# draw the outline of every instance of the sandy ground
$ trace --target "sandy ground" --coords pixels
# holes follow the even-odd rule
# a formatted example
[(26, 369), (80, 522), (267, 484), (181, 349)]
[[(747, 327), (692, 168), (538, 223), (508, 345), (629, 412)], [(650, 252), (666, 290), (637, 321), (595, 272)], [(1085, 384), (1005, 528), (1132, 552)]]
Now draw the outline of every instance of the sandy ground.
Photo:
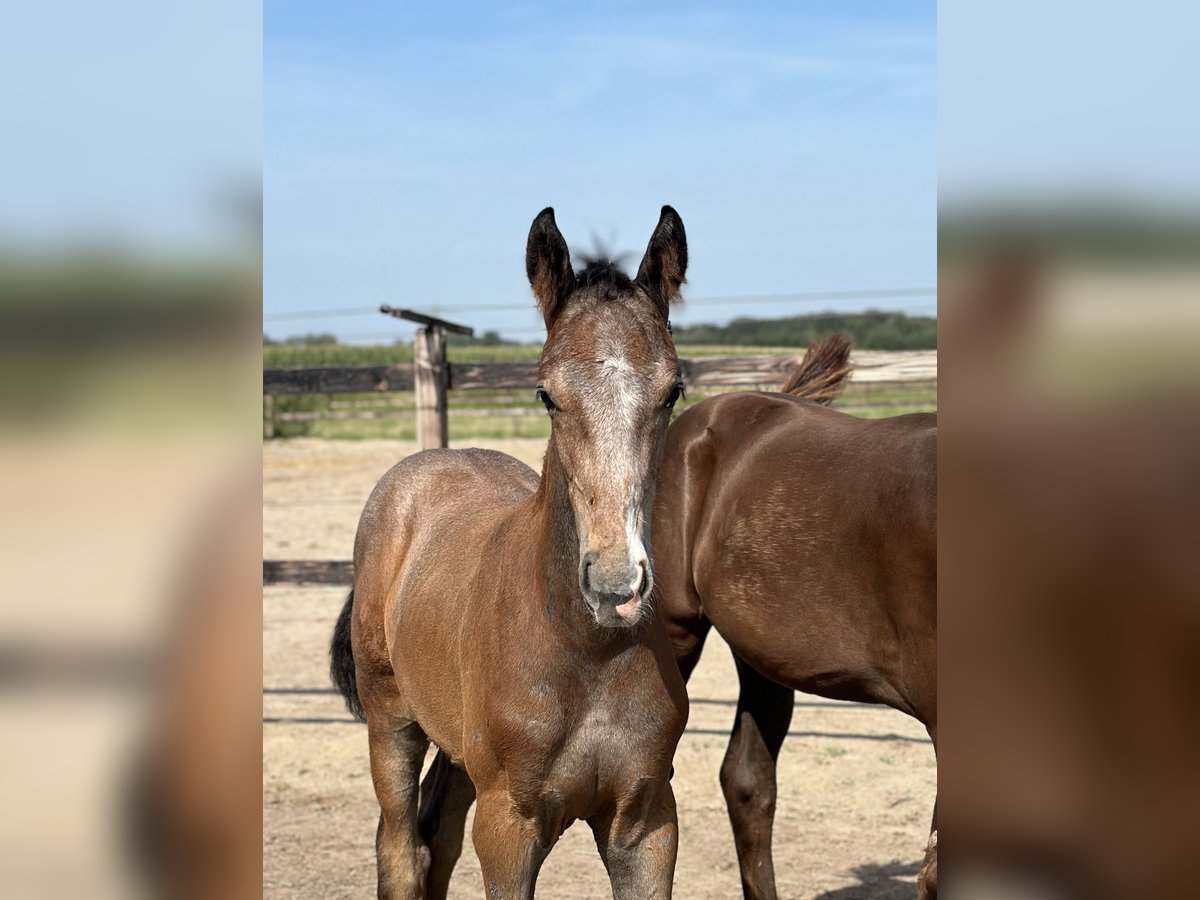
[[(264, 589), (263, 681), (264, 896), (272, 898), (360, 898), (374, 895), (373, 843), (378, 811), (370, 784), (365, 726), (352, 721), (328, 685), (326, 656), (330, 630), (346, 594), (341, 588), (279, 586)], [(799, 695), (791, 733), (780, 756), (775, 856), (780, 896), (887, 900), (915, 896), (915, 875), (922, 857), (936, 785), (934, 754), (921, 725), (891, 709), (840, 703)], [(264, 557), (348, 559), (361, 506), (379, 476), (414, 446), (390, 441), (338, 442), (297, 440), (269, 442), (264, 446)], [(727, 898), (740, 896), (740, 884), (730, 829), (717, 779), (736, 700), (736, 675), (727, 649), (714, 634), (690, 685), (691, 719), (676, 756), (674, 786), (678, 800), (681, 834), (675, 893), (679, 898)], [(604, 898), (612, 894), (586, 824), (578, 823), (566, 833), (545, 864), (538, 884), (541, 897)], [(452, 884), (452, 898), (478, 898), (483, 885), (469, 839)], [(539, 468), (544, 441), (513, 441), (487, 443)]]

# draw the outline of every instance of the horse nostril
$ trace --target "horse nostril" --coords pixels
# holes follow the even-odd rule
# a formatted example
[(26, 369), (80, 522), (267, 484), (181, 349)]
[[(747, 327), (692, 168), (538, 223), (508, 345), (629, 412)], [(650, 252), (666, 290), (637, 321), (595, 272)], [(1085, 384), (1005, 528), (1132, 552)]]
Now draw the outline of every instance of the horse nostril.
[(635, 595), (640, 593), (642, 587), (645, 582), (645, 569), (643, 564), (639, 563), (631, 587), (631, 593)]
[(647, 563), (642, 561), (638, 563), (638, 571), (633, 590), (635, 594), (643, 593), (646, 586), (649, 582), (649, 573)]
[(584, 586), (590, 589), (591, 585), (590, 571), (592, 567), (596, 562), (598, 558), (598, 554), (594, 551), (589, 551), (583, 555), (581, 563), (581, 569), (582, 579)]

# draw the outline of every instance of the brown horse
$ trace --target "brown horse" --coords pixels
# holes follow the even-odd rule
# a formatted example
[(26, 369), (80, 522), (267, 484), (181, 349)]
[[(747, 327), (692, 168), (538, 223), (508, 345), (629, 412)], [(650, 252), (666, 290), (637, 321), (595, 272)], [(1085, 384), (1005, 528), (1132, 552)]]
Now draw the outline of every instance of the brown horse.
[[(746, 898), (776, 898), (771, 840), (776, 794), (776, 760), (790, 723), (796, 689), (830, 698), (886, 704), (914, 716), (926, 726), (936, 747), (936, 415), (923, 414), (868, 421), (819, 405), (832, 399), (846, 374), (849, 342), (839, 335), (811, 349), (781, 393), (733, 393), (711, 398), (685, 411), (670, 428), (654, 514), (654, 557), (658, 565), (657, 600), (685, 680), (698, 662), (709, 627), (715, 626), (734, 653), (741, 686), (736, 718), (721, 772)], [(936, 894), (936, 840), (931, 842), (919, 892)]]
[[(444, 897), (461, 846), (466, 811), (477, 796), (473, 835), (488, 898), (531, 898), (540, 865), (565, 829), (578, 818), (590, 824), (617, 898), (670, 897), (677, 850), (677, 819), (668, 773), (687, 715), (686, 692), (663, 628), (648, 603), (653, 581), (647, 544), (655, 481), (673, 405), (682, 392), (680, 369), (668, 327), (668, 310), (684, 279), (688, 253), (683, 225), (675, 210), (665, 207), (634, 280), (608, 260), (594, 260), (576, 274), (550, 208), (533, 220), (525, 266), (548, 331), (540, 362), (538, 396), (553, 420), (541, 479), (516, 459), (485, 450), (429, 451), (404, 459), (383, 477), (366, 504), (355, 540), (355, 585), (338, 622), (331, 650), (333, 676), (352, 711), (367, 721), (373, 782), (381, 810), (377, 839), (379, 897)], [(431, 740), (441, 751), (419, 792), (421, 766)]]

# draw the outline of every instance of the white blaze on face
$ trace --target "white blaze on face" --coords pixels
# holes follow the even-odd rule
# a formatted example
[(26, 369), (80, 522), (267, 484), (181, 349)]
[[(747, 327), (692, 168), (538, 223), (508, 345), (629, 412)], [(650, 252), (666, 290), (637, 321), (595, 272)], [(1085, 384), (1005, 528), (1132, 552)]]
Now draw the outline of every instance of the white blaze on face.
[[(586, 477), (603, 502), (588, 510), (588, 518), (624, 516), (624, 536), (629, 568), (636, 573), (628, 586), (631, 594), (641, 588), (642, 566), (648, 566), (648, 555), (642, 539), (643, 531), (642, 493), (649, 453), (641, 426), (645, 411), (647, 389), (629, 360), (621, 352), (610, 352), (592, 363), (591, 374), (593, 387), (589, 388), (592, 400), (586, 413), (594, 453), (589, 455)], [(588, 535), (580, 534), (581, 542), (595, 544)]]
[(616, 415), (625, 429), (632, 428), (644, 389), (637, 379), (634, 369), (625, 356), (619, 353), (614, 353), (601, 360), (600, 365), (602, 389), (612, 404), (610, 408)]
[[(639, 520), (641, 493), (635, 489), (630, 499), (627, 516), (626, 529), (626, 540), (630, 555), (630, 560), (636, 572), (634, 582), (631, 586), (631, 594), (645, 587), (642, 583), (643, 577), (648, 577), (650, 572), (647, 552), (642, 538), (644, 530)], [(644, 569), (646, 576), (642, 575)]]
[(642, 481), (640, 443), (642, 436), (635, 432), (639, 408), (643, 402), (644, 388), (636, 382), (633, 369), (624, 356), (614, 354), (601, 363), (613, 400), (612, 410), (621, 426), (611, 435), (620, 446), (608, 446), (609, 458), (617, 462), (618, 471), (613, 473), (616, 479), (628, 484), (626, 533), (632, 566), (646, 561), (645, 551), (642, 546), (640, 525), (638, 519)]

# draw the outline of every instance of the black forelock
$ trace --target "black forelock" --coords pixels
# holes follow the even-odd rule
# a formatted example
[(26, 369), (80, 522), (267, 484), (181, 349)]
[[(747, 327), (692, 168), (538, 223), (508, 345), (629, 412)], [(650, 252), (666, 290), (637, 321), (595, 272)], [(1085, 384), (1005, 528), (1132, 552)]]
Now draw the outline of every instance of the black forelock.
[(633, 288), (633, 281), (621, 267), (624, 257), (611, 257), (606, 252), (593, 256), (582, 256), (584, 267), (575, 273), (576, 284), (578, 288), (597, 288), (605, 295), (606, 299), (610, 299)]

